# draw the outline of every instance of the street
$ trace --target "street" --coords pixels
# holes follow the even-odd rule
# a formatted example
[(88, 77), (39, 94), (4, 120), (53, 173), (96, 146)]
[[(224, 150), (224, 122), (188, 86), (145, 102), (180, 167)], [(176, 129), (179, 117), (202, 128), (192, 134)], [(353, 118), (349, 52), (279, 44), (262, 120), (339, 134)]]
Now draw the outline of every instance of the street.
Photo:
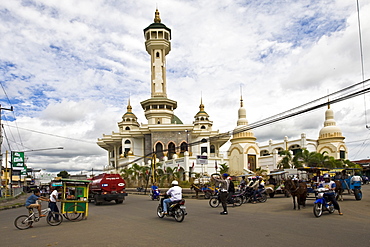
[(240, 207), (229, 207), (229, 215), (220, 215), (221, 207), (215, 208), (209, 207), (208, 200), (200, 199), (186, 199), (186, 205), (188, 214), (182, 223), (176, 222), (173, 218), (167, 217), (161, 219), (156, 216), (157, 201), (151, 201), (148, 195), (129, 195), (123, 204), (108, 203), (100, 206), (89, 204), (89, 218), (76, 223), (65, 220), (60, 226), (49, 226), (44, 219), (34, 225), (33, 229), (21, 230), (16, 229), (13, 224), (14, 219), (19, 215), (28, 213), (24, 207), (0, 211), (1, 246), (8, 246), (142, 246), (228, 246), (232, 245), (277, 247), (284, 246), (307, 246), (311, 247), (315, 245), (328, 246), (370, 246), (370, 209), (370, 185), (364, 185), (362, 190), (364, 198), (360, 201), (356, 201), (353, 195), (344, 194), (344, 201), (339, 203), (345, 215), (339, 216), (336, 212), (330, 215), (326, 212), (319, 218), (314, 217), (312, 209), (314, 200), (311, 194), (306, 203), (306, 208), (299, 210), (293, 210), (292, 198), (286, 198), (281, 195), (268, 199), (266, 203), (250, 204), (244, 204)]

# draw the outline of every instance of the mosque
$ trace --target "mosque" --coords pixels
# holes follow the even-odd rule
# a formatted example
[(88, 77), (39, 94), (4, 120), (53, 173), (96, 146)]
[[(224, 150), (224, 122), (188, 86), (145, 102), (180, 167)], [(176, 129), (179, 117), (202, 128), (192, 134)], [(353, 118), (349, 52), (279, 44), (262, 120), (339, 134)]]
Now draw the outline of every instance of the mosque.
[[(282, 142), (274, 143), (270, 140), (267, 146), (259, 146), (252, 130), (238, 131), (249, 126), (241, 97), (238, 113), (237, 125), (234, 129), (232, 136), (226, 135), (212, 129), (213, 122), (205, 110), (205, 106), (200, 98), (199, 111), (195, 114), (193, 124), (185, 124), (173, 113), (177, 106), (177, 102), (167, 97), (166, 64), (166, 57), (171, 49), (171, 29), (162, 23), (158, 10), (156, 10), (154, 22), (144, 29), (145, 44), (146, 50), (150, 56), (151, 72), (151, 98), (142, 101), (141, 105), (147, 120), (146, 124), (139, 124), (128, 100), (127, 111), (122, 117), (122, 121), (118, 122), (118, 131), (111, 134), (98, 139), (97, 144), (107, 151), (108, 164), (105, 168), (106, 171), (117, 171), (135, 163), (141, 165), (152, 165), (152, 153), (156, 153), (156, 162), (162, 163), (162, 168), (170, 167), (184, 173), (183, 180), (187, 180), (191, 173), (211, 174), (219, 172), (221, 165), (228, 165), (230, 175), (239, 175), (252, 172), (259, 168), (271, 171), (277, 169), (277, 165), (281, 158), (278, 153), (283, 150), (291, 150), (294, 155), (298, 150), (305, 149), (322, 153), (326, 151), (328, 155), (338, 159), (346, 159), (348, 155), (347, 150), (341, 130), (336, 124), (333, 111), (330, 107), (326, 110), (324, 126), (320, 131), (318, 139), (308, 139), (303, 132), (300, 139), (290, 140), (286, 136)], [(219, 149), (229, 141), (231, 143), (226, 155)]]

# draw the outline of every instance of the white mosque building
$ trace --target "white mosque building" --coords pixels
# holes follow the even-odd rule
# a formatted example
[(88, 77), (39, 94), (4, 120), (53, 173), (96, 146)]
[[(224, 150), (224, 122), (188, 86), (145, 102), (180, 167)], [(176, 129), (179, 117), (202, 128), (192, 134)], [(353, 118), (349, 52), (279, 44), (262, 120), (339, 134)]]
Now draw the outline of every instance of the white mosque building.
[[(107, 165), (104, 170), (116, 172), (135, 163), (141, 165), (152, 165), (152, 153), (156, 153), (156, 162), (160, 162), (165, 167), (176, 168), (184, 173), (183, 179), (187, 180), (190, 173), (212, 174), (218, 172), (221, 164), (229, 165), (229, 174), (238, 175), (254, 172), (259, 167), (270, 171), (276, 169), (278, 163), (281, 158), (278, 154), (280, 150), (290, 150), (294, 153), (298, 150), (305, 148), (310, 151), (325, 152), (336, 158), (347, 158), (347, 149), (340, 128), (336, 126), (333, 112), (329, 107), (325, 115), (326, 119), (317, 139), (307, 139), (304, 133), (299, 140), (289, 140), (286, 136), (283, 142), (275, 143), (270, 140), (268, 146), (259, 146), (256, 138), (251, 130), (240, 132), (236, 131), (248, 126), (246, 111), (241, 98), (241, 105), (238, 111), (237, 125), (232, 136), (222, 134), (212, 129), (213, 123), (206, 111), (201, 98), (200, 102), (199, 111), (195, 114), (193, 123), (185, 124), (173, 113), (177, 106), (177, 101), (167, 98), (166, 63), (166, 55), (171, 51), (171, 30), (161, 22), (159, 13), (156, 9), (154, 22), (144, 29), (145, 45), (147, 51), (150, 56), (151, 72), (151, 97), (141, 102), (147, 122), (146, 124), (139, 124), (128, 100), (127, 111), (118, 124), (118, 131), (111, 134), (98, 139), (97, 144), (107, 151)], [(231, 144), (225, 157), (219, 149), (230, 140)]]

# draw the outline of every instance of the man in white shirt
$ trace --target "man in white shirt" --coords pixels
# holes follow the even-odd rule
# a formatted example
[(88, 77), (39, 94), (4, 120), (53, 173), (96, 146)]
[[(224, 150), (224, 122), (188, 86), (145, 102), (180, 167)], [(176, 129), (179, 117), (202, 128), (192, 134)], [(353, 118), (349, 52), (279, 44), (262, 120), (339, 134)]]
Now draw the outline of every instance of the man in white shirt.
[(174, 202), (174, 201), (178, 201), (182, 200), (182, 189), (179, 185), (178, 187), (178, 181), (175, 180), (171, 182), (172, 187), (165, 193), (170, 196), (170, 198), (164, 199), (163, 202), (163, 210), (164, 214), (168, 214), (167, 213), (168, 204)]
[(52, 212), (59, 212), (59, 210), (57, 206), (57, 201), (59, 201), (58, 198), (58, 194), (57, 187), (52, 187), (52, 191), (53, 190), (50, 196), (50, 200), (49, 207), (50, 208)]
[(361, 175), (360, 177), (358, 173), (355, 173), (354, 177), (353, 175), (350, 181), (352, 185), (354, 182), (362, 182), (362, 180)]

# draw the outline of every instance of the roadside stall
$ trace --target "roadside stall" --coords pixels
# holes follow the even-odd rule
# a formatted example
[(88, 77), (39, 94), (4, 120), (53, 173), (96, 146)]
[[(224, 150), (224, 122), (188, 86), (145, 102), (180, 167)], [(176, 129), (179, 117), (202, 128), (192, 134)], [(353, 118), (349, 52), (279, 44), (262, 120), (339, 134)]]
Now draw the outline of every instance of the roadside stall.
[(73, 221), (78, 221), (87, 218), (88, 214), (88, 197), (90, 180), (83, 180), (65, 179), (63, 178), (59, 180), (53, 181), (54, 184), (61, 184), (62, 189), (61, 190), (61, 214), (63, 214), (66, 219)]

